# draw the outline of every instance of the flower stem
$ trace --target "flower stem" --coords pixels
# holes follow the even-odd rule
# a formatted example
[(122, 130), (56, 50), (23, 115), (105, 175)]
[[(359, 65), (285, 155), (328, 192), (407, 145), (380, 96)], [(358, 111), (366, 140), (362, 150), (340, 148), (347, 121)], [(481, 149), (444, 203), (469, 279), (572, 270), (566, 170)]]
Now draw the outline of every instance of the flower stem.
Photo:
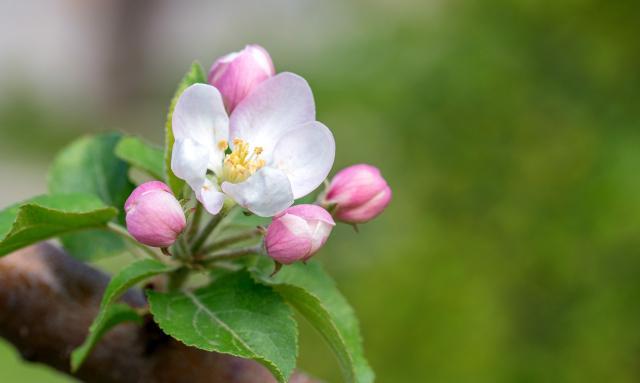
[(248, 255), (259, 253), (262, 251), (262, 244), (253, 246), (233, 249), (229, 249), (218, 252), (202, 258), (198, 261), (205, 265), (210, 263), (219, 261), (224, 260), (229, 260), (239, 258)]
[(228, 237), (204, 247), (200, 252), (202, 254), (206, 254), (210, 252), (224, 248), (235, 243), (254, 238), (256, 238), (262, 235), (262, 230), (258, 228), (239, 233)]
[(197, 233), (200, 225), (200, 221), (202, 216), (203, 207), (200, 203), (196, 203), (195, 211), (193, 215), (193, 218), (191, 224), (187, 233), (187, 237), (190, 239), (194, 237)]
[(191, 254), (197, 254), (199, 249), (202, 247), (210, 235), (222, 220), (226, 217), (230, 210), (226, 207), (223, 207), (221, 211), (216, 215), (211, 218), (211, 219), (200, 233), (194, 240), (191, 246)]
[(189, 277), (190, 271), (187, 267), (182, 267), (168, 274), (169, 278), (168, 283), (168, 290), (171, 291), (179, 290), (182, 287)]
[(161, 260), (157, 253), (135, 240), (128, 232), (125, 228), (113, 222), (107, 222), (106, 229), (122, 237), (127, 240), (131, 244), (132, 244), (143, 251), (148, 255), (157, 260)]

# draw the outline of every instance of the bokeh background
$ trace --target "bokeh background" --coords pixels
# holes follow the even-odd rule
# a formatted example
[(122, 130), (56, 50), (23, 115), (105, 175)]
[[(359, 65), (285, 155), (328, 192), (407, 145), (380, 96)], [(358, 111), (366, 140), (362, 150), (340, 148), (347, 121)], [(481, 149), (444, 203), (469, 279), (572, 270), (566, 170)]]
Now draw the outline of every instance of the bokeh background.
[[(389, 211), (355, 235), (349, 227), (339, 227), (320, 256), (360, 316), (366, 353), (381, 382), (640, 382), (640, 29), (638, 1), (576, 0), (552, 1), (512, 0), (400, 0), (148, 1), (0, 0), (0, 207), (45, 191), (46, 170), (56, 151), (78, 135), (112, 128), (138, 134), (160, 144), (167, 105), (176, 85), (194, 58), (208, 67), (215, 58), (249, 43), (260, 43), (270, 51), (278, 70), (291, 70), (307, 78), (315, 91), (319, 119), (332, 129), (337, 139), (336, 169), (363, 161), (380, 167), (395, 192)], [(341, 382), (336, 362), (311, 328), (302, 325), (300, 366), (329, 382)], [(25, 364), (5, 342), (0, 344), (0, 382), (67, 382), (66, 378), (44, 367)]]

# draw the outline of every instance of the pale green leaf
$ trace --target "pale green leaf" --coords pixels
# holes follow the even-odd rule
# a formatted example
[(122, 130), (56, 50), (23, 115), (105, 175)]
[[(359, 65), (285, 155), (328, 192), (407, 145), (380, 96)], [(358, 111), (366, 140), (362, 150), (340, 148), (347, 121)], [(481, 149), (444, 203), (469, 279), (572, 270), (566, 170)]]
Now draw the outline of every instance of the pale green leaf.
[(290, 309), (284, 302), (281, 297), (270, 288), (256, 283), (246, 271), (242, 271), (224, 276), (208, 286), (192, 292), (182, 291), (163, 293), (152, 291), (147, 292), (151, 311), (155, 320), (166, 333), (188, 345), (206, 350), (224, 353), (255, 360), (267, 367), (280, 382), (286, 382), (294, 369), (297, 355), (297, 328)]
[(74, 194), (42, 196), (8, 207), (0, 212), (0, 256), (5, 255), (15, 250), (52, 237), (89, 228), (102, 227), (117, 214), (117, 210), (104, 204), (96, 196), (76, 193)]
[(175, 93), (170, 103), (169, 109), (165, 126), (165, 165), (166, 181), (174, 194), (179, 198), (181, 198), (185, 183), (174, 174), (171, 169), (171, 163), (172, 151), (175, 140), (172, 129), (172, 117), (175, 106), (179, 97), (185, 89), (194, 84), (199, 83), (206, 83), (206, 76), (202, 67), (198, 62), (194, 62), (179, 84)]
[(143, 171), (155, 179), (160, 180), (164, 180), (164, 154), (162, 148), (154, 146), (139, 138), (130, 136), (127, 136), (120, 139), (115, 149), (115, 155), (122, 160), (130, 164), (130, 165)]
[(89, 333), (83, 344), (74, 350), (71, 355), (71, 368), (72, 372), (76, 372), (99, 341), (108, 331), (120, 323), (132, 321), (142, 325), (142, 319), (134, 309), (127, 305), (123, 304), (113, 304), (104, 309), (99, 317), (94, 321), (89, 330)]
[(346, 381), (350, 383), (369, 383), (374, 381), (374, 374), (364, 356), (361, 337), (356, 316), (346, 300), (337, 289), (332, 279), (324, 272), (319, 263), (313, 261), (306, 264), (298, 263), (283, 267), (274, 277), (269, 277), (272, 267), (271, 262), (265, 262), (261, 260), (258, 267), (253, 269), (254, 275), (262, 282), (272, 287), (282, 295), (285, 300), (298, 310), (323, 337), (337, 356), (338, 361)]

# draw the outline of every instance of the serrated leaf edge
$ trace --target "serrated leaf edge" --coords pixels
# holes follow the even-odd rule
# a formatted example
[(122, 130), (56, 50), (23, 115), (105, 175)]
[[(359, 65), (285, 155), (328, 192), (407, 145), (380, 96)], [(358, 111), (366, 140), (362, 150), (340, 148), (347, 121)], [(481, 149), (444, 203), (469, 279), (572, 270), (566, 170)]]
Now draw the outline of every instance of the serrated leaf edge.
[[(252, 278), (258, 283), (274, 288), (278, 293), (278, 287), (285, 287), (300, 291), (314, 299), (322, 309), (325, 314), (330, 318), (333, 318), (317, 295), (304, 288), (289, 283), (272, 281), (268, 278), (260, 274), (260, 271), (252, 268), (251, 273)], [(349, 369), (351, 373), (351, 380), (350, 381), (347, 376), (345, 379), (351, 383), (358, 383), (359, 381), (354, 360), (350, 352), (346, 351), (346, 355), (350, 363)], [(333, 320), (329, 320), (329, 324), (346, 350), (346, 342), (342, 334), (337, 327)], [(353, 315), (355, 323), (359, 329), (359, 322), (351, 306), (349, 305), (349, 309)], [(356, 340), (362, 347), (363, 341), (361, 333), (358, 331)], [(375, 379), (374, 373), (366, 359), (364, 361), (366, 364), (367, 368)], [(288, 300), (283, 295), (283, 299), (291, 306), (299, 312), (295, 305)], [(344, 367), (338, 358), (339, 366), (340, 364), (342, 370)], [(331, 343), (327, 341), (329, 347), (333, 349)], [(336, 287), (334, 281), (330, 281), (333, 286)], [(321, 331), (316, 330), (324, 337)], [(333, 351), (337, 353), (334, 349)]]
[[(18, 207), (18, 211), (15, 218), (12, 223), (11, 228), (0, 240), (0, 244), (9, 239), (19, 234), (36, 226), (37, 225), (28, 225), (18, 228), (16, 226), (19, 221), (25, 218), (26, 211), (33, 208), (54, 213), (68, 214), (74, 216), (86, 216), (92, 214), (100, 214), (109, 212), (113, 213), (109, 220), (118, 215), (118, 211), (116, 208), (107, 206), (84, 212), (75, 212), (46, 207), (36, 203), (27, 203)], [(79, 228), (69, 229), (48, 237), (42, 238), (42, 240), (60, 235), (82, 230), (93, 228), (99, 228), (104, 226), (106, 224), (97, 224)], [(56, 227), (61, 227), (58, 225), (48, 225), (44, 223), (37, 226)]]

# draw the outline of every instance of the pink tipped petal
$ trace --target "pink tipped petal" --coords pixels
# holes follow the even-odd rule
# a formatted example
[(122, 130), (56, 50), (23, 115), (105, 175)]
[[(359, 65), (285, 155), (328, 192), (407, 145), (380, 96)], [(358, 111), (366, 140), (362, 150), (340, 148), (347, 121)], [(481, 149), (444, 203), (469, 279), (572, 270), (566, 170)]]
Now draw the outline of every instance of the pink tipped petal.
[(148, 185), (144, 184), (137, 189), (148, 189), (142, 193), (134, 191), (131, 196), (134, 197), (129, 205), (126, 215), (126, 222), (129, 233), (138, 241), (149, 246), (158, 247), (166, 247), (170, 246), (184, 229), (186, 225), (186, 220), (181, 205), (171, 193), (161, 188), (157, 188), (149, 189)]
[(208, 212), (213, 215), (218, 214), (222, 208), (223, 204), (224, 204), (225, 194), (218, 191), (216, 185), (207, 180), (206, 180), (204, 185), (197, 194), (197, 198), (203, 205)]
[(292, 73), (285, 72), (274, 76), (266, 80), (256, 87), (253, 92), (238, 105), (230, 117), (230, 142), (235, 138), (240, 138), (254, 146), (259, 146), (263, 148), (266, 161), (279, 140), (287, 133), (302, 124), (315, 120), (315, 105), (312, 92), (307, 82), (301, 77)]
[(312, 247), (312, 243), (311, 232), (309, 226), (305, 220), (294, 215), (285, 214), (272, 222), (268, 229), (265, 239), (265, 247), (270, 257), (283, 264), (289, 264), (307, 257)]
[(333, 218), (330, 213), (323, 208), (317, 205), (307, 204), (299, 204), (301, 205), (296, 205), (289, 208), (277, 215), (276, 218), (285, 214), (292, 214), (302, 218), (306, 220), (315, 220), (323, 222), (331, 226), (335, 226), (335, 222)]
[(330, 204), (336, 204), (334, 216), (337, 220), (353, 224), (366, 222), (374, 218), (382, 212), (390, 202), (392, 193), (386, 181), (376, 167), (364, 164), (359, 164), (348, 167), (338, 172), (331, 182), (325, 198), (325, 203)]
[(364, 223), (376, 217), (383, 212), (390, 202), (392, 198), (392, 193), (390, 188), (387, 186), (383, 189), (371, 199), (359, 206), (348, 208), (341, 208), (339, 204), (335, 214), (336, 219), (349, 223)]
[(208, 164), (210, 160), (210, 152), (208, 148), (198, 142), (186, 138), (175, 141), (172, 153), (171, 168), (173, 172), (177, 177), (186, 181), (193, 190), (197, 190), (203, 185), (205, 178)]
[[(317, 252), (326, 242), (335, 224), (330, 214), (324, 208), (314, 205), (296, 205), (275, 216), (267, 231), (265, 241), (267, 252), (270, 256), (282, 263), (289, 263), (299, 260), (307, 260)], [(307, 248), (307, 241), (310, 243)]]
[(150, 181), (142, 184), (135, 188), (134, 190), (127, 199), (124, 208), (126, 213), (137, 200), (141, 195), (145, 194), (150, 191), (157, 190), (162, 190), (170, 193), (171, 189), (165, 183), (158, 181)]
[(387, 183), (381, 175), (379, 169), (373, 166), (365, 164), (358, 164), (346, 168), (337, 173), (331, 182), (326, 198), (329, 202), (338, 203), (342, 207), (358, 206), (370, 200), (382, 190), (387, 187)]
[(335, 143), (333, 135), (327, 127), (319, 122), (315, 121), (301, 125), (281, 138), (274, 149), (271, 165), (278, 168), (286, 173), (290, 180), (294, 198), (301, 198), (317, 188), (326, 178), (332, 168), (335, 156)]
[(312, 230), (311, 239), (312, 237), (312, 245), (309, 254), (305, 258), (305, 260), (308, 259), (316, 253), (326, 242), (332, 230), (334, 225), (328, 224), (322, 221), (313, 221), (309, 223)]
[(323, 208), (317, 205), (305, 204), (290, 207), (283, 213), (291, 215), (295, 215), (307, 221), (311, 231), (312, 245), (309, 254), (304, 258), (306, 259), (310, 258), (315, 253), (325, 244), (335, 224), (335, 223), (331, 215)]
[(290, 206), (294, 200), (289, 180), (285, 173), (280, 170), (268, 167), (263, 167), (245, 181), (236, 184), (228, 182), (223, 182), (221, 186), (223, 191), (240, 205), (246, 208), (258, 216), (269, 217), (278, 213)]
[(253, 91), (257, 85), (275, 74), (273, 63), (269, 55), (265, 49), (256, 45), (249, 45), (239, 52), (229, 54), (216, 61), (211, 68), (208, 78), (209, 83), (217, 88), (221, 93), (225, 104), (230, 114), (240, 102)]

